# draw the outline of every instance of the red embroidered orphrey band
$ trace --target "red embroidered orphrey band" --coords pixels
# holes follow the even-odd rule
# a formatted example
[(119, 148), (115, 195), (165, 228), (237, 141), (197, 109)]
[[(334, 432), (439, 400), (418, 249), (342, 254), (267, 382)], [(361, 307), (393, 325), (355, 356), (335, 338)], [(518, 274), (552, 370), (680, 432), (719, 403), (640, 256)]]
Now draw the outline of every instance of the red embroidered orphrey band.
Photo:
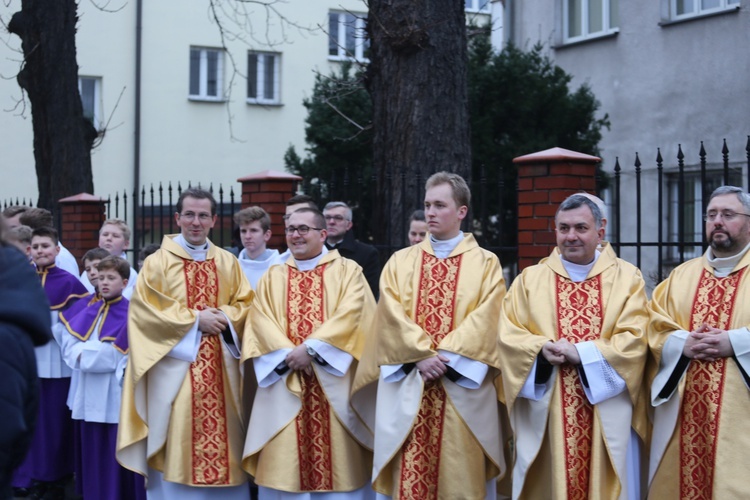
[[(560, 382), (565, 453), (567, 496), (569, 500), (588, 499), (591, 456), (593, 421), (593, 409), (586, 397), (576, 368), (565, 364), (561, 369)], [(599, 275), (577, 283), (558, 275), (556, 275), (557, 297), (558, 339), (566, 339), (572, 343), (590, 341), (599, 338), (603, 317), (603, 308), (601, 294), (601, 280)]]
[[(713, 498), (713, 477), (716, 452), (716, 444), (719, 428), (719, 416), (723, 392), (726, 368), (726, 357), (712, 362), (692, 360), (686, 375), (686, 384), (682, 402), (680, 432), (680, 497), (699, 500)], [(691, 313), (690, 330), (694, 331), (704, 324), (723, 330), (730, 328), (732, 314), (734, 309), (737, 289), (745, 269), (723, 278), (718, 278), (705, 268), (698, 284)]]
[[(202, 336), (196, 361), (192, 363), (190, 369), (192, 393), (192, 480), (194, 485), (224, 485), (230, 482), (230, 467), (226, 404), (224, 393), (224, 378), (220, 340), (217, 335)], [(219, 289), (218, 274), (215, 262), (211, 260), (200, 262), (185, 259), (184, 263), (187, 303), (188, 309), (201, 310), (217, 306)]]
[[(300, 491), (330, 491), (334, 489), (333, 477), (330, 421), (331, 415), (330, 406), (319, 382), (314, 374), (307, 375), (300, 371), (302, 390), (301, 398), (302, 406), (296, 418), (296, 424), (300, 473)], [(324, 304), (324, 271), (327, 265), (321, 265), (310, 271), (302, 272), (289, 266), (287, 293), (288, 338), (296, 345), (300, 344), (325, 321)]]
[[(438, 483), (442, 434), (447, 395), (440, 381), (426, 385), (414, 427), (403, 445), (399, 485), (399, 498), (409, 498), (431, 500), (438, 498)], [(418, 325), (426, 332), (431, 339), (433, 349), (452, 330), (455, 311), (456, 292), (462, 256), (441, 259), (422, 251), (422, 264), (414, 316)]]

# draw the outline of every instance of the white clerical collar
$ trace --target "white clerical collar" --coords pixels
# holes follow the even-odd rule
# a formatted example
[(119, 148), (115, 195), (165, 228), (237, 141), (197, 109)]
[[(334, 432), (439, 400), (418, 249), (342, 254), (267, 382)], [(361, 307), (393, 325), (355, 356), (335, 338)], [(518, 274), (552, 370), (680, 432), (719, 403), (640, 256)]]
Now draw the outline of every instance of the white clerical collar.
[(206, 260), (209, 245), (207, 240), (205, 244), (197, 246), (188, 243), (184, 238), (182, 234), (180, 234), (172, 240), (178, 244), (190, 255), (193, 260), (201, 262)]
[(714, 268), (714, 273), (716, 277), (722, 278), (728, 276), (747, 252), (750, 248), (750, 243), (744, 249), (737, 254), (729, 257), (715, 257), (712, 249), (710, 245), (706, 252), (706, 258), (710, 266)]
[(463, 232), (459, 232), (457, 236), (447, 240), (437, 240), (431, 233), (430, 238), (430, 242), (434, 252), (437, 257), (442, 259), (447, 258), (464, 238)]
[(299, 260), (295, 258), (295, 260), (297, 267), (300, 271), (308, 271), (313, 269), (317, 267), (318, 263), (324, 255), (328, 254), (328, 250), (324, 245), (320, 254), (312, 259), (304, 260)]
[(560, 254), (560, 259), (566, 271), (573, 282), (579, 282), (584, 281), (595, 264), (601, 254), (598, 249), (596, 250), (594, 260), (588, 264), (582, 265), (565, 260)]
[(277, 250), (271, 249), (266, 248), (259, 256), (255, 258), (251, 258), (247, 252), (247, 250), (243, 248), (239, 255), (239, 259), (244, 261), (264, 263), (271, 259), (275, 257), (279, 254)]

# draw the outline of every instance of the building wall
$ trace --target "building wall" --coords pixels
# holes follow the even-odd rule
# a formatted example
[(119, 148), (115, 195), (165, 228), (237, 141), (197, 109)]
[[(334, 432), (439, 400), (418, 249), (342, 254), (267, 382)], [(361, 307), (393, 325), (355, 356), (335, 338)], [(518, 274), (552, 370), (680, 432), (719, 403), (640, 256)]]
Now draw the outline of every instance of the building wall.
[[(634, 168), (635, 152), (639, 153), (643, 171), (642, 238), (653, 241), (656, 237), (657, 219), (655, 158), (660, 147), (666, 173), (676, 171), (678, 144), (682, 145), (687, 170), (695, 168), (699, 161), (700, 141), (704, 141), (709, 165), (721, 163), (722, 139), (726, 138), (733, 166), (746, 165), (745, 147), (750, 129), (750, 101), (747, 97), (750, 78), (750, 60), (746, 49), (750, 44), (750, 0), (741, 0), (739, 8), (719, 15), (670, 24), (659, 25), (667, 11), (668, 0), (619, 0), (619, 32), (611, 36), (566, 46), (562, 44), (562, 0), (505, 0), (506, 37), (518, 46), (529, 48), (540, 41), (554, 62), (573, 76), (572, 89), (587, 83), (601, 103), (600, 113), (609, 115), (611, 129), (605, 132), (600, 144), (605, 170), (612, 171), (617, 157), (623, 170), (622, 181), (623, 209), (622, 226), (623, 238), (632, 241), (636, 238), (634, 211), (636, 197)], [(645, 275), (655, 260), (655, 251), (643, 251), (640, 259)], [(622, 255), (635, 263), (637, 256), (634, 250), (623, 250)], [(669, 213), (665, 206), (664, 223), (667, 228)]]
[[(161, 0), (157, 2), (144, 1), (142, 29), (141, 184), (147, 185), (179, 181), (237, 187), (237, 177), (268, 169), (283, 170), (283, 154), (293, 144), (299, 153), (304, 154), (304, 120), (307, 114), (301, 100), (311, 95), (316, 71), (329, 74), (340, 63), (328, 61), (328, 10), (346, 10), (357, 13), (367, 13), (363, 0), (305, 0), (278, 4), (279, 13), (305, 30), (282, 24), (277, 14), (266, 18), (266, 12), (248, 5), (248, 16), (239, 18), (247, 25), (239, 27), (222, 14), (229, 33), (227, 45), (237, 64), (238, 75), (231, 86), (226, 84), (228, 102), (196, 102), (188, 99), (190, 46), (221, 47), (220, 34), (206, 0)], [(79, 2), (78, 59), (80, 75), (101, 77), (101, 117), (108, 127), (101, 145), (92, 153), (95, 194), (106, 196), (125, 189), (132, 191), (134, 177), (136, 0), (115, 0), (106, 4), (106, 11), (94, 7), (95, 2)], [(3, 132), (4, 153), (0, 159), (0, 169), (7, 181), (0, 184), (0, 200), (18, 196), (36, 199), (37, 193), (32, 144), (31, 112), (28, 104), (22, 116), (19, 111), (0, 113), (0, 128)], [(248, 105), (246, 98), (247, 53), (250, 49), (281, 53), (281, 106)], [(0, 47), (0, 73), (7, 78), (17, 73), (21, 56), (12, 50), (21, 46), (16, 36), (5, 33), (1, 36), (7, 45)], [(0, 80), (0, 109), (9, 110), (22, 93), (14, 78)], [(20, 0), (12, 0), (9, 5), (0, 5), (0, 17), (7, 23), (12, 13), (20, 10)], [(225, 57), (225, 84), (232, 74), (229, 58)]]

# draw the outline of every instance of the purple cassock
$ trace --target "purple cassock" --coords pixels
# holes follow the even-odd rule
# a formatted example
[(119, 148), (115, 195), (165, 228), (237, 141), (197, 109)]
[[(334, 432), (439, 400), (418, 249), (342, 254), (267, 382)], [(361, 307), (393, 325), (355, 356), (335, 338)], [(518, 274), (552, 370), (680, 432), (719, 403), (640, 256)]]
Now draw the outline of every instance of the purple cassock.
[[(99, 498), (113, 500), (145, 499), (145, 489), (143, 477), (120, 466), (115, 457), (117, 434), (117, 424), (74, 419), (75, 433), (75, 458), (76, 490), (86, 498)], [(91, 298), (85, 308), (72, 307), (60, 315), (60, 320), (71, 335), (78, 340), (86, 342), (96, 333), (98, 323), (98, 340), (104, 343), (108, 343), (124, 354), (128, 352), (127, 325), (128, 301), (123, 296), (109, 301), (98, 298)]]
[[(40, 393), (37, 423), (31, 446), (23, 463), (15, 470), (12, 482), (13, 487), (30, 487), (33, 481), (53, 482), (64, 478), (73, 472), (73, 434), (71, 413), (66, 404), (70, 383), (70, 377), (49, 378), (44, 376), (43, 367), (38, 366), (40, 377)], [(53, 312), (64, 310), (72, 305), (79, 299), (89, 294), (77, 277), (53, 265), (46, 268), (37, 270)]]

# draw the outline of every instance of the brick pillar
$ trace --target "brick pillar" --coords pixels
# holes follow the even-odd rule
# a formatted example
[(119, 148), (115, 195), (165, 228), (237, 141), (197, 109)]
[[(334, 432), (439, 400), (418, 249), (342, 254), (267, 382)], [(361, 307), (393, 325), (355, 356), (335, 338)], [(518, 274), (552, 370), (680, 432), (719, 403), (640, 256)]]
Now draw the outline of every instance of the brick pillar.
[(270, 215), (272, 236), (268, 244), (269, 248), (285, 248), (286, 244), (283, 217), (285, 213), (285, 202), (297, 193), (297, 184), (303, 179), (296, 175), (284, 172), (268, 170), (237, 179), (242, 185), (242, 199), (241, 204), (242, 208), (253, 206), (260, 206)]
[(60, 199), (61, 215), (60, 239), (68, 250), (75, 256), (80, 268), (80, 260), (87, 251), (99, 246), (99, 231), (105, 219), (105, 199), (86, 193), (80, 194)]
[(595, 177), (597, 164), (602, 160), (597, 157), (556, 147), (542, 151), (518, 157), (513, 160), (518, 169), (518, 261), (519, 271), (538, 262), (542, 258), (548, 256), (556, 244), (554, 216), (558, 206), (567, 197), (578, 192), (584, 191), (594, 194), (596, 186)]

